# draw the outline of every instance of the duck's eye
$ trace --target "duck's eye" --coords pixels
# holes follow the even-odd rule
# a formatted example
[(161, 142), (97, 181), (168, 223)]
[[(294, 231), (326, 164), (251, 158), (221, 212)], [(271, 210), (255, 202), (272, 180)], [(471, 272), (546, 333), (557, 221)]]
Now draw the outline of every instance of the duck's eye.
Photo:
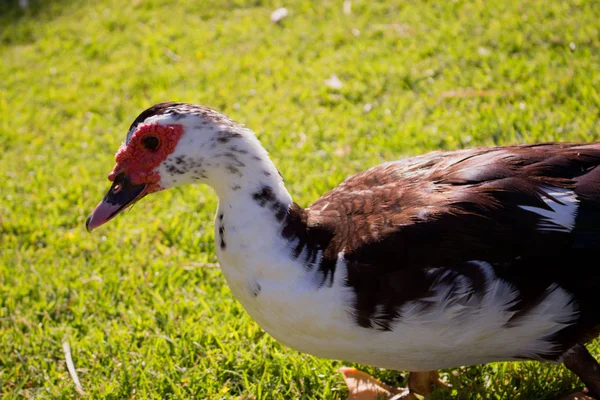
[(155, 136), (147, 136), (142, 139), (142, 143), (143, 147), (149, 150), (153, 151), (157, 150), (160, 144), (160, 143), (159, 139)]

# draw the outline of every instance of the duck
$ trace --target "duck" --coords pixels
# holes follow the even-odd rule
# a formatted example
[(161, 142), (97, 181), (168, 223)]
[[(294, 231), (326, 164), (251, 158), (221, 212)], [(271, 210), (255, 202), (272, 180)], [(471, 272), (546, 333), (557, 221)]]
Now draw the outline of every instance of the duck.
[(416, 395), (428, 395), (439, 382), (438, 370), (496, 362), (531, 360), (561, 364), (578, 376), (591, 399), (600, 396), (600, 366), (585, 346), (600, 334), (600, 267), (600, 163), (600, 143), (553, 142), (481, 147), (447, 151), (439, 150), (385, 162), (351, 176), (305, 208), (294, 202), (269, 154), (251, 129), (206, 106), (179, 102), (163, 102), (152, 105), (135, 118), (115, 156), (116, 164), (108, 176), (111, 187), (86, 221), (87, 231), (95, 230), (149, 194), (190, 183), (211, 185), (219, 199), (214, 223), (215, 247), (221, 270), (232, 293), (248, 313), (271, 337), (288, 347), (315, 356), (410, 373), (406, 390), (393, 392), (394, 398), (414, 399)]

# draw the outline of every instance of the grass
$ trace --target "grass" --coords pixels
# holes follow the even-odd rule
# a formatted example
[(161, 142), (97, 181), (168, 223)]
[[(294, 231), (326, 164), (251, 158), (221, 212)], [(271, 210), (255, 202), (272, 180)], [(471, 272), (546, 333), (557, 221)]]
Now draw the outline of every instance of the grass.
[[(11, 0), (0, 3), (0, 398), (80, 398), (68, 374), (61, 342), (68, 339), (87, 398), (304, 399), (345, 398), (346, 392), (337, 368), (347, 363), (319, 359), (287, 349), (265, 334), (233, 298), (219, 270), (204, 266), (215, 261), (212, 218), (218, 200), (207, 187), (188, 187), (154, 195), (90, 236), (84, 229), (85, 218), (105, 192), (114, 154), (132, 120), (142, 110), (157, 101), (174, 100), (206, 104), (253, 128), (274, 158), (297, 202), (306, 205), (339, 183), (345, 176), (386, 160), (428, 151), (482, 145), (600, 139), (600, 3), (593, 0), (424, 1), (412, 2), (351, 0), (351, 14), (344, 13), (341, 1), (181, 0), (116, 0), (34, 1), (24, 12)], [(569, 391), (579, 382), (562, 367), (528, 362), (492, 364), (443, 372), (455, 387), (451, 393), (436, 393), (434, 399), (544, 399)], [(359, 366), (391, 384), (404, 384), (404, 373)], [(290, 15), (278, 24), (271, 23), (269, 13), (281, 5), (287, 7)], [(344, 85), (338, 90), (324, 84), (335, 73)]]

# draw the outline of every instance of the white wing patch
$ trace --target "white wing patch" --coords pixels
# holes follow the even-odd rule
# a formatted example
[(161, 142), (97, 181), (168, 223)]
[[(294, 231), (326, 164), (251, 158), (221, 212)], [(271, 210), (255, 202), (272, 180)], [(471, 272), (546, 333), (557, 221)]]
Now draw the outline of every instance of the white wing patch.
[(540, 215), (542, 218), (538, 226), (540, 230), (547, 231), (565, 232), (568, 233), (574, 228), (579, 202), (575, 194), (572, 190), (561, 188), (550, 188), (544, 188), (545, 195), (543, 197), (544, 202), (551, 208), (551, 210), (530, 206), (519, 206), (520, 208)]

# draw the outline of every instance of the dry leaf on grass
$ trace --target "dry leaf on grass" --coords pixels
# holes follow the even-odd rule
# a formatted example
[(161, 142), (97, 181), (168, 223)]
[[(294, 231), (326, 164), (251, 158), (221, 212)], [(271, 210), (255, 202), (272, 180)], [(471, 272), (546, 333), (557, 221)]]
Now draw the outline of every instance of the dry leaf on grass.
[(342, 374), (349, 391), (348, 400), (390, 400), (398, 396), (404, 400), (415, 400), (419, 399), (415, 395), (407, 393), (407, 389), (395, 388), (385, 384), (366, 373), (350, 367), (343, 367), (339, 369)]

